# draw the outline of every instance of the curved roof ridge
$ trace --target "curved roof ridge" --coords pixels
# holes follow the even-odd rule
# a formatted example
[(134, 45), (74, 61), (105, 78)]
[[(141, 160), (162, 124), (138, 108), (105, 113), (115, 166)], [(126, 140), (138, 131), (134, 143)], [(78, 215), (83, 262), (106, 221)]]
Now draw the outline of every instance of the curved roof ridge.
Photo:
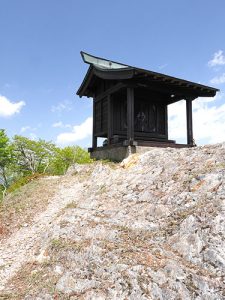
[(130, 67), (130, 66), (120, 63), (112, 61), (107, 59), (94, 56), (85, 52), (81, 51), (80, 53), (81, 53), (82, 58), (85, 63), (91, 64), (97, 67), (99, 67), (105, 69), (120, 69)]

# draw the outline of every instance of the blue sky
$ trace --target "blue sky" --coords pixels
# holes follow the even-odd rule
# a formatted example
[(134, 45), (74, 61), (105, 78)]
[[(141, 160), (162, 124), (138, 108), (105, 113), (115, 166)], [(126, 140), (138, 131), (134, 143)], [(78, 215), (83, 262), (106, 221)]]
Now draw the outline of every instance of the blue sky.
[[(42, 138), (63, 144), (76, 144), (87, 147), (91, 145), (91, 126), (92, 104), (91, 99), (77, 97), (76, 92), (89, 66), (84, 64), (80, 56), (80, 51), (83, 50), (94, 55), (163, 73), (219, 88), (222, 92), (214, 99), (200, 99), (195, 101), (194, 110), (194, 136), (198, 144), (221, 142), (225, 140), (225, 97), (223, 93), (225, 85), (225, 0), (160, 0), (156, 1), (150, 0), (116, 0), (112, 1), (94, 0), (0, 0), (0, 128), (5, 128), (9, 136), (20, 134), (33, 138)], [(170, 137), (185, 142), (185, 118), (184, 103), (180, 102), (169, 107), (170, 121)]]

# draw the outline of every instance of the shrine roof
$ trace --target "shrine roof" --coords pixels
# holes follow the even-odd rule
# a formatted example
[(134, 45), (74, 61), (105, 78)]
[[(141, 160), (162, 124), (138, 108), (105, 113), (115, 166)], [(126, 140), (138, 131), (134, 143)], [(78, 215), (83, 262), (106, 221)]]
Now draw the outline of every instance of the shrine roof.
[(157, 89), (168, 94), (175, 95), (179, 95), (179, 97), (191, 97), (195, 98), (200, 97), (214, 97), (219, 90), (215, 88), (190, 81), (178, 78), (149, 70), (144, 69), (131, 66), (106, 59), (94, 56), (84, 52), (80, 52), (84, 62), (90, 65), (88, 70), (80, 87), (77, 92), (77, 95), (81, 96), (93, 97), (92, 89), (91, 88), (96, 78), (107, 80), (115, 80), (119, 82), (125, 81), (127, 82), (129, 81), (136, 82), (140, 87)]

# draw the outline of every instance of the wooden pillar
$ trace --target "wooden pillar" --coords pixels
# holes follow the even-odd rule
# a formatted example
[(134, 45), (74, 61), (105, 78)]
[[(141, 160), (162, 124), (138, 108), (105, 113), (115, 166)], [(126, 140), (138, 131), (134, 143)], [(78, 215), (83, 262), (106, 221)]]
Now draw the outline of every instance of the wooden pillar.
[(194, 99), (189, 98), (187, 99), (186, 100), (186, 112), (187, 128), (187, 144), (191, 146), (193, 146), (194, 143), (193, 138), (193, 129), (192, 112), (192, 100)]
[(107, 97), (108, 111), (108, 133), (107, 131), (108, 145), (110, 145), (111, 144), (112, 134), (113, 133), (112, 122), (113, 117), (112, 106), (111, 94), (110, 93)]
[(134, 139), (134, 88), (132, 87), (128, 87), (127, 90), (127, 139), (128, 145), (133, 145)]
[(93, 99), (93, 123), (92, 138), (92, 147), (93, 149), (97, 148), (97, 137), (95, 135), (95, 105), (96, 107), (95, 99)]
[(165, 134), (167, 141), (168, 139), (168, 105), (165, 104), (165, 109), (164, 107), (165, 111)]

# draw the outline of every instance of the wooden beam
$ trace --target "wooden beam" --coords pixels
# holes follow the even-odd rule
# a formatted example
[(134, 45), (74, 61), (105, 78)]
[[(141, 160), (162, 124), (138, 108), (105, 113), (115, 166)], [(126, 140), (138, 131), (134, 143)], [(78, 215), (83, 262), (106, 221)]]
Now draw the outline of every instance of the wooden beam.
[(179, 95), (186, 95), (187, 97), (191, 96), (200, 97), (204, 97), (209, 96), (207, 97), (215, 96), (216, 91), (210, 91), (202, 87), (194, 88), (196, 89), (192, 88), (195, 86), (191, 86), (191, 84), (178, 82), (178, 83), (167, 82), (163, 82), (159, 80), (152, 78), (142, 78), (144, 79), (139, 79), (137, 82), (138, 86), (140, 84), (146, 84), (146, 88), (157, 91), (159, 91), (162, 93), (167, 93)]
[(165, 131), (166, 139), (168, 139), (168, 107), (169, 106), (165, 105)]
[(92, 140), (92, 147), (93, 149), (97, 148), (97, 137), (95, 135), (95, 123), (96, 119), (95, 121), (96, 113), (95, 115), (96, 103), (94, 98), (93, 101), (93, 125)]
[(130, 87), (128, 87), (127, 90), (127, 140), (129, 145), (133, 145), (134, 139), (134, 88)]
[(186, 100), (186, 112), (187, 128), (187, 144), (191, 146), (195, 145), (194, 144), (193, 137), (193, 129), (192, 112), (192, 100), (194, 99), (189, 98), (187, 99)]
[(187, 88), (176, 87), (171, 85), (164, 85), (160, 83), (151, 81), (147, 81), (140, 83), (136, 84), (141, 87), (144, 87), (143, 84), (146, 84), (145, 88), (149, 90), (166, 94), (175, 94), (178, 96), (182, 96), (186, 94), (188, 95), (188, 96), (192, 94), (190, 94), (190, 90), (187, 90)]
[(114, 93), (118, 91), (123, 88), (125, 88), (126, 85), (125, 84), (120, 82), (121, 83), (119, 83), (108, 89), (104, 92), (96, 97), (95, 100), (97, 102), (101, 100), (109, 95)]
[(107, 97), (108, 113), (108, 132), (107, 130), (108, 145), (112, 144), (111, 143), (112, 135), (113, 131), (112, 124), (113, 126), (112, 122), (113, 118), (112, 101), (110, 93)]
[(170, 96), (170, 98), (168, 97), (167, 105), (169, 105), (179, 101), (184, 100), (185, 96), (175, 96), (171, 98)]
[(83, 95), (84, 97), (85, 92), (91, 81), (93, 77), (93, 68), (90, 66), (85, 76), (81, 85), (76, 94), (79, 95), (80, 99)]

